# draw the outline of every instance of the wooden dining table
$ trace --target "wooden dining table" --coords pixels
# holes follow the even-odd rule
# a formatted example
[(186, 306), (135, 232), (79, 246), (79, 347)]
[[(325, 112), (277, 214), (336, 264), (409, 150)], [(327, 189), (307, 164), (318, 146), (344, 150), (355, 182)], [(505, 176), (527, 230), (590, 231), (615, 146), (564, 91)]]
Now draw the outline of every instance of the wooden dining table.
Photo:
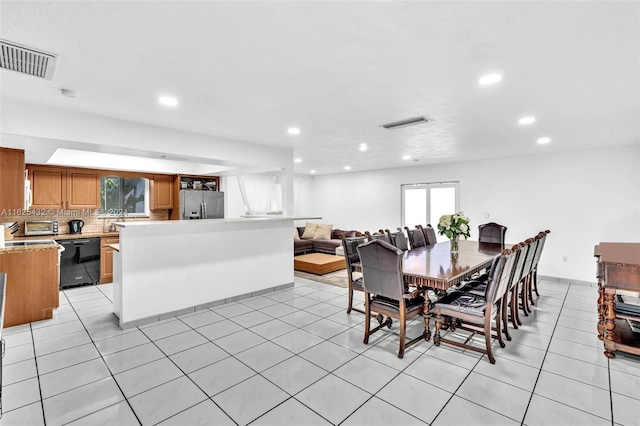
[(416, 248), (405, 252), (403, 262), (403, 274), (406, 282), (420, 286), (444, 290), (465, 280), (483, 269), (491, 266), (493, 259), (501, 253), (505, 246), (501, 244), (491, 243), (481, 243), (477, 241), (461, 240), (459, 244), (459, 249), (457, 253), (450, 253), (450, 242), (443, 242), (430, 246)]
[[(403, 277), (406, 282), (417, 286), (438, 290), (441, 294), (449, 288), (461, 282), (470, 278), (476, 273), (491, 266), (492, 262), (505, 248), (505, 244), (489, 243), (481, 243), (477, 241), (460, 240), (458, 253), (450, 253), (450, 242), (442, 242), (435, 245), (415, 248), (404, 252), (403, 263)], [(431, 303), (430, 298), (425, 296), (424, 309), (425, 332), (422, 337), (427, 341), (431, 338), (431, 333), (429, 326)], [(355, 264), (354, 269), (361, 272), (361, 264)]]

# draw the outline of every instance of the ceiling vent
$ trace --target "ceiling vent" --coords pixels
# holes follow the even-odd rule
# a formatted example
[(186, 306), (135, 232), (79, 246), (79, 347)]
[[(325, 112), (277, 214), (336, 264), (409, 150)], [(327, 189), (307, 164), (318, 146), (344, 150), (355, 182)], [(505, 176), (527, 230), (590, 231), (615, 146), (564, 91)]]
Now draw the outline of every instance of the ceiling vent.
[(46, 52), (4, 40), (0, 40), (0, 68), (38, 77), (48, 80), (52, 80), (57, 60), (57, 55)]
[(435, 120), (425, 116), (421, 116), (419, 117), (411, 118), (381, 125), (381, 127), (388, 129), (392, 129), (414, 125), (431, 122)]

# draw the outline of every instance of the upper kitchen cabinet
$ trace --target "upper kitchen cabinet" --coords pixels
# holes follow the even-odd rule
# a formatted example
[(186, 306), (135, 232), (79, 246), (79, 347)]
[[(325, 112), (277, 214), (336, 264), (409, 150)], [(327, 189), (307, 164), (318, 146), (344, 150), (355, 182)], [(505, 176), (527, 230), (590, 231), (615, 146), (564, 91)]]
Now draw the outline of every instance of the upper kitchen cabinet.
[(4, 148), (0, 148), (0, 211), (4, 209), (24, 209), (25, 183), (25, 159), (24, 150)]
[(99, 171), (90, 169), (70, 169), (58, 167), (30, 165), (28, 169), (32, 190), (32, 209), (47, 209), (51, 208), (64, 209), (99, 209), (100, 201)]
[(152, 209), (173, 209), (173, 204), (174, 180), (174, 176), (170, 175), (154, 175), (151, 183), (152, 187)]

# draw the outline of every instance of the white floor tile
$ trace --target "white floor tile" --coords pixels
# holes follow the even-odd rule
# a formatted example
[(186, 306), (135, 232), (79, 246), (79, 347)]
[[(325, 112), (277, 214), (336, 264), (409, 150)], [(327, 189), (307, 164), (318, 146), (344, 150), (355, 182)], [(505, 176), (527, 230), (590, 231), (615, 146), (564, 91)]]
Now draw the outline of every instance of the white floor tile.
[(267, 380), (260, 376), (256, 375), (216, 395), (212, 399), (219, 406), (236, 422), (240, 425), (245, 425), (268, 411), (273, 407), (283, 402), (289, 398), (288, 394)]
[(148, 343), (150, 342), (149, 338), (142, 333), (141, 331), (137, 329), (129, 333), (122, 334), (96, 341), (95, 344), (98, 349), (103, 356), (118, 352)]
[(482, 362), (480, 362), (474, 367), (473, 372), (486, 376), (520, 388), (530, 392), (533, 391), (539, 372), (539, 368), (535, 368), (519, 362), (508, 359), (503, 357), (497, 360), (495, 364), (490, 364), (485, 356)]
[(59, 394), (111, 376), (107, 367), (102, 359), (99, 358), (54, 371), (40, 376), (40, 385), (42, 396), (45, 399)]
[(195, 385), (185, 376), (179, 378), (151, 389), (143, 393), (137, 395), (129, 399), (130, 403), (142, 424), (155, 424), (177, 414), (194, 405), (207, 399), (207, 395)]
[(190, 373), (189, 376), (207, 395), (212, 396), (217, 394), (255, 375), (257, 373), (233, 357), (227, 358)]
[(272, 317), (266, 314), (259, 311), (252, 311), (247, 313), (235, 316), (232, 319), (232, 321), (246, 328), (252, 327), (256, 325), (270, 321)]
[(525, 417), (524, 422), (527, 426), (545, 426), (549, 425), (566, 426), (584, 425), (585, 426), (610, 426), (611, 422), (607, 420), (550, 399), (534, 394), (532, 398)]
[(189, 326), (177, 319), (172, 319), (174, 320), (168, 322), (164, 322), (160, 324), (144, 328), (142, 331), (150, 340), (154, 341), (162, 339), (180, 333), (182, 333), (191, 329)]
[(250, 331), (245, 329), (218, 339), (216, 340), (216, 344), (224, 350), (233, 355), (260, 344), (266, 341), (265, 339)]
[(302, 425), (309, 426), (329, 426), (332, 424), (320, 416), (298, 401), (292, 398), (279, 405), (250, 424), (257, 426), (271, 426), (275, 425), (282, 426), (298, 426)]
[(214, 363), (230, 356), (230, 355), (211, 342), (210, 342), (197, 346), (175, 354), (170, 356), (170, 359), (183, 371), (187, 374), (206, 366)]
[(303, 327), (301, 329), (308, 331), (321, 337), (324, 339), (329, 339), (349, 329), (349, 327), (324, 318), (322, 318), (317, 321)]
[(613, 414), (613, 421), (617, 424), (628, 426), (637, 425), (640, 418), (640, 405), (637, 400), (621, 394), (614, 393), (612, 394)]
[(269, 380), (291, 395), (294, 395), (310, 385), (328, 374), (326, 371), (304, 359), (298, 356), (294, 356), (262, 372), (261, 375)]
[(155, 344), (167, 355), (171, 355), (202, 344), (209, 342), (206, 338), (196, 331), (190, 330), (161, 339), (155, 341)]
[(210, 324), (197, 328), (196, 331), (204, 336), (208, 339), (212, 341), (239, 331), (243, 330), (243, 327), (229, 320), (226, 319), (221, 321)]
[(245, 305), (238, 302), (236, 302), (214, 307), (211, 310), (227, 318), (230, 318), (253, 311), (253, 309)]
[(56, 338), (39, 341), (35, 341), (35, 347), (36, 355), (39, 356), (83, 345), (91, 342), (91, 339), (85, 330), (63, 335)]
[(120, 387), (126, 398), (130, 398), (133, 396), (157, 386), (183, 376), (182, 372), (169, 358), (161, 358), (161, 359), (151, 362), (115, 375), (114, 377)]
[(70, 426), (99, 425), (137, 426), (139, 423), (135, 415), (127, 402), (122, 401), (115, 404), (92, 413), (66, 424)]
[(254, 370), (260, 372), (273, 366), (295, 355), (294, 354), (275, 344), (267, 341), (237, 354), (234, 356), (239, 360)]
[[(640, 406), (640, 376), (628, 374), (614, 370), (610, 370), (611, 387), (611, 391), (620, 394), (631, 397), (637, 400)], [(640, 422), (640, 417), (638, 419)]]
[(296, 395), (295, 398), (332, 423), (337, 424), (341, 422), (349, 416), (371, 397), (370, 394), (362, 390), (335, 376), (330, 374), (316, 382)]
[(401, 373), (380, 391), (376, 396), (427, 423), (431, 423), (442, 408), (453, 395), (450, 393), (407, 374)]
[(522, 389), (480, 374), (472, 372), (470, 376), (465, 380), (456, 392), (456, 395), (508, 417), (516, 421), (521, 422), (524, 417), (531, 393)]
[(2, 426), (23, 426), (27, 425), (32, 426), (44, 426), (44, 422), (42, 405), (38, 400), (38, 402), (7, 412), (5, 408), (3, 412), (2, 419)]
[(359, 354), (332, 342), (324, 341), (319, 344), (308, 349), (300, 353), (299, 356), (328, 371), (332, 371), (343, 365), (356, 357)]
[(596, 386), (606, 390), (609, 390), (609, 372), (607, 368), (597, 365), (553, 353), (547, 353), (542, 369), (545, 371), (569, 378), (578, 381)]
[(3, 360), (3, 365), (9, 365), (13, 363), (20, 362), (31, 358), (35, 358), (34, 348), (31, 342), (25, 344), (19, 345), (10, 345), (5, 341), (5, 356)]
[(470, 373), (470, 371), (453, 363), (447, 362), (429, 355), (430, 351), (426, 351), (423, 355), (404, 370), (405, 373), (431, 384), (452, 393), (456, 391), (460, 385)]
[(251, 331), (257, 334), (266, 339), (270, 340), (282, 335), (283, 335), (296, 329), (296, 327), (284, 322), (277, 319), (271, 319), (271, 320), (257, 325), (253, 327), (251, 327)]
[(209, 399), (204, 401), (184, 410), (158, 424), (164, 426), (206, 426), (210, 425), (223, 426), (234, 426), (237, 424), (227, 415), (213, 402)]
[(215, 323), (223, 320), (226, 318), (221, 315), (217, 313), (210, 310), (204, 310), (177, 317), (182, 321), (192, 328), (196, 328)]
[(32, 378), (9, 385), (3, 386), (2, 401), (2, 407), (3, 413), (9, 412), (15, 409), (35, 403), (40, 401), (40, 392), (38, 378)]
[(521, 424), (513, 420), (500, 414), (457, 396), (453, 396), (452, 398), (436, 418), (432, 424), (434, 426), (456, 426), (463, 425), (486, 426), (497, 426), (506, 425), (513, 426)]
[(406, 412), (401, 410), (389, 403), (378, 398), (371, 398), (361, 407), (354, 413), (347, 418), (341, 425), (346, 425), (358, 426), (363, 425), (378, 426), (401, 425), (405, 426), (414, 425), (426, 425), (426, 423), (411, 415)]
[(245, 299), (238, 301), (242, 304), (250, 307), (250, 308), (258, 310), (275, 304), (279, 302), (274, 300), (267, 297), (261, 296), (254, 297)]
[(38, 373), (36, 369), (36, 364), (35, 359), (29, 359), (15, 363), (2, 367), (2, 385), (8, 385), (31, 378), (37, 377)]
[(398, 375), (398, 371), (372, 359), (362, 356), (354, 358), (333, 372), (333, 374), (354, 385), (372, 394), (376, 393)]
[(323, 339), (313, 334), (303, 330), (298, 329), (278, 337), (272, 340), (275, 343), (294, 353), (299, 353), (322, 342)]
[(321, 319), (321, 317), (302, 310), (299, 310), (295, 312), (288, 315), (283, 316), (279, 318), (280, 320), (288, 323), (296, 327), (303, 327), (317, 321)]
[(104, 355), (104, 360), (113, 374), (116, 374), (162, 358), (165, 356), (153, 343), (148, 343), (143, 345), (141, 345), (105, 356)]

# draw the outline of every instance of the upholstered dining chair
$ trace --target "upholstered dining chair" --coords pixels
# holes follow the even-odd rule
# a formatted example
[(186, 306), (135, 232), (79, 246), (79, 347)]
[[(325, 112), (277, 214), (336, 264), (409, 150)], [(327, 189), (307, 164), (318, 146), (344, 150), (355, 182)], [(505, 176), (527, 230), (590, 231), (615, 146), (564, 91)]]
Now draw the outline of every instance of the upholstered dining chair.
[(435, 231), (433, 227), (429, 224), (428, 223), (426, 227), (422, 227), (422, 225), (416, 225), (416, 228), (420, 229), (423, 233), (425, 241), (427, 246), (431, 246), (437, 244), (437, 239)]
[(365, 231), (365, 235), (367, 239), (367, 241), (371, 241), (376, 239), (381, 240), (386, 242), (390, 242), (389, 239), (388, 235), (381, 229), (376, 232), (376, 233), (372, 234), (368, 231)]
[[(433, 310), (436, 316), (434, 342), (436, 346), (445, 343), (486, 354), (491, 364), (495, 364), (495, 359), (492, 353), (492, 339), (497, 338), (501, 347), (505, 346), (502, 336), (501, 328), (502, 314), (502, 306), (515, 263), (515, 253), (520, 249), (518, 244), (515, 252), (510, 249), (505, 249), (492, 265), (487, 285), (485, 296), (474, 295), (467, 292), (455, 291), (447, 295), (436, 303)], [(448, 327), (453, 331), (460, 329), (484, 335), (485, 339), (485, 350), (462, 342), (441, 337), (440, 331)]]
[(388, 242), (401, 250), (406, 251), (409, 249), (407, 240), (403, 231), (399, 226), (396, 232), (391, 233), (389, 229), (386, 229), (385, 231), (388, 237)]
[(423, 247), (427, 245), (422, 230), (418, 229), (412, 229), (405, 227), (410, 244), (412, 250), (419, 247)]
[(405, 349), (424, 339), (427, 334), (426, 321), (424, 331), (422, 335), (406, 343), (406, 320), (422, 314), (424, 305), (423, 289), (416, 289), (412, 291), (404, 284), (402, 269), (403, 251), (392, 245), (380, 240), (373, 240), (357, 247), (363, 272), (365, 299), (365, 310), (367, 314), (378, 313), (387, 316), (387, 320), (373, 329), (371, 329), (370, 321), (365, 321), (365, 333), (363, 343), (368, 344), (369, 336), (385, 326), (391, 328), (393, 318), (399, 320), (400, 335), (398, 357), (403, 358)]
[(350, 314), (352, 310), (365, 314), (364, 310), (353, 307), (353, 301), (354, 291), (358, 291), (362, 292), (364, 291), (362, 275), (356, 278), (354, 276), (354, 268), (355, 264), (361, 262), (357, 250), (357, 246), (366, 242), (366, 237), (349, 237), (342, 239), (342, 243), (345, 257), (348, 282), (348, 301), (347, 314)]
[(537, 284), (538, 279), (537, 276), (537, 270), (538, 264), (546, 241), (547, 235), (552, 231), (546, 230), (539, 233), (541, 237), (534, 257), (532, 271), (531, 282), (529, 288), (529, 297), (532, 304), (533, 300), (531, 289), (538, 297), (540, 296), (538, 291)]
[(494, 222), (489, 222), (489, 223), (478, 225), (479, 234), (478, 241), (480, 242), (504, 244), (507, 227), (498, 224)]

